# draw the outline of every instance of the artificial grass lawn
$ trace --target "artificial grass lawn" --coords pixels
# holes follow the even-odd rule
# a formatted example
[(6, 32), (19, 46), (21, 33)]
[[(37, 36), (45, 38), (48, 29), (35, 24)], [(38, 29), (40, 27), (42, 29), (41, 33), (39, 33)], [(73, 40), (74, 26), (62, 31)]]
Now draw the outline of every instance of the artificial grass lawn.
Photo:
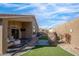
[(48, 36), (43, 36), (38, 39), (40, 40), (48, 40)]
[(57, 47), (47, 46), (36, 46), (35, 48), (28, 52), (23, 54), (22, 56), (73, 56), (73, 55), (64, 50), (58, 46)]

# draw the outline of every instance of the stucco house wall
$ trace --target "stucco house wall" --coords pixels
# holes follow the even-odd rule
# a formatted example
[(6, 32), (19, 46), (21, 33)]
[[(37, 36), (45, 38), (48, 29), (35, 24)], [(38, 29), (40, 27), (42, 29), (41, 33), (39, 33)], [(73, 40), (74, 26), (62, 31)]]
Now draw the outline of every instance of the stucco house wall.
[(37, 32), (38, 26), (36, 22), (35, 16), (29, 15), (6, 15), (2, 14), (4, 15), (0, 15), (0, 20), (3, 20), (1, 21), (0, 22), (0, 54), (2, 54), (6, 53), (8, 46), (8, 42), (7, 42), (9, 30), (8, 29), (9, 26), (11, 25), (18, 26), (16, 27), (20, 28), (24, 26), (26, 30), (25, 34), (23, 34), (27, 37), (31, 37), (33, 33), (33, 27), (34, 25), (37, 33), (38, 31)]

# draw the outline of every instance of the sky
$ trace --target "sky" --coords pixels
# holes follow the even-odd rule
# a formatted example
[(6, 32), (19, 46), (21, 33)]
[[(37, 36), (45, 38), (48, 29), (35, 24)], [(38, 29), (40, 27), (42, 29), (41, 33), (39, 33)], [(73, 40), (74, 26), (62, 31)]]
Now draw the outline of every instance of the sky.
[(0, 3), (0, 14), (15, 14), (28, 15), (28, 14), (31, 15), (35, 15), (37, 22), (39, 26), (39, 27), (48, 29), (52, 27), (54, 27), (61, 24), (74, 20), (74, 19), (79, 17), (79, 3)]

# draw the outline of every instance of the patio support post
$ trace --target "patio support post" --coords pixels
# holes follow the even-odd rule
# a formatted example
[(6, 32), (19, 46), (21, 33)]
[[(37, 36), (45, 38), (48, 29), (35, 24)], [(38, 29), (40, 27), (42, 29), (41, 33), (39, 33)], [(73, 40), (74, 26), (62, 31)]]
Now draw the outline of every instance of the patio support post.
[(7, 38), (8, 40), (8, 20), (4, 19), (3, 22), (3, 32), (2, 45), (2, 54), (6, 53), (8, 45)]

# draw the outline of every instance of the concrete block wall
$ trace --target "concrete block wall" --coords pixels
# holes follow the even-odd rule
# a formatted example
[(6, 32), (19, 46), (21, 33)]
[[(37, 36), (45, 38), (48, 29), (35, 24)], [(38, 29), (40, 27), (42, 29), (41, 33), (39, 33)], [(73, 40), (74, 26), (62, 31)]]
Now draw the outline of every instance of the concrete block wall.
[(75, 19), (75, 20), (70, 21), (72, 22), (68, 22), (59, 26), (55, 27), (57, 28), (52, 28), (52, 30), (56, 31), (56, 32), (61, 34), (68, 33), (71, 35), (71, 44), (78, 46), (79, 46), (79, 19)]

